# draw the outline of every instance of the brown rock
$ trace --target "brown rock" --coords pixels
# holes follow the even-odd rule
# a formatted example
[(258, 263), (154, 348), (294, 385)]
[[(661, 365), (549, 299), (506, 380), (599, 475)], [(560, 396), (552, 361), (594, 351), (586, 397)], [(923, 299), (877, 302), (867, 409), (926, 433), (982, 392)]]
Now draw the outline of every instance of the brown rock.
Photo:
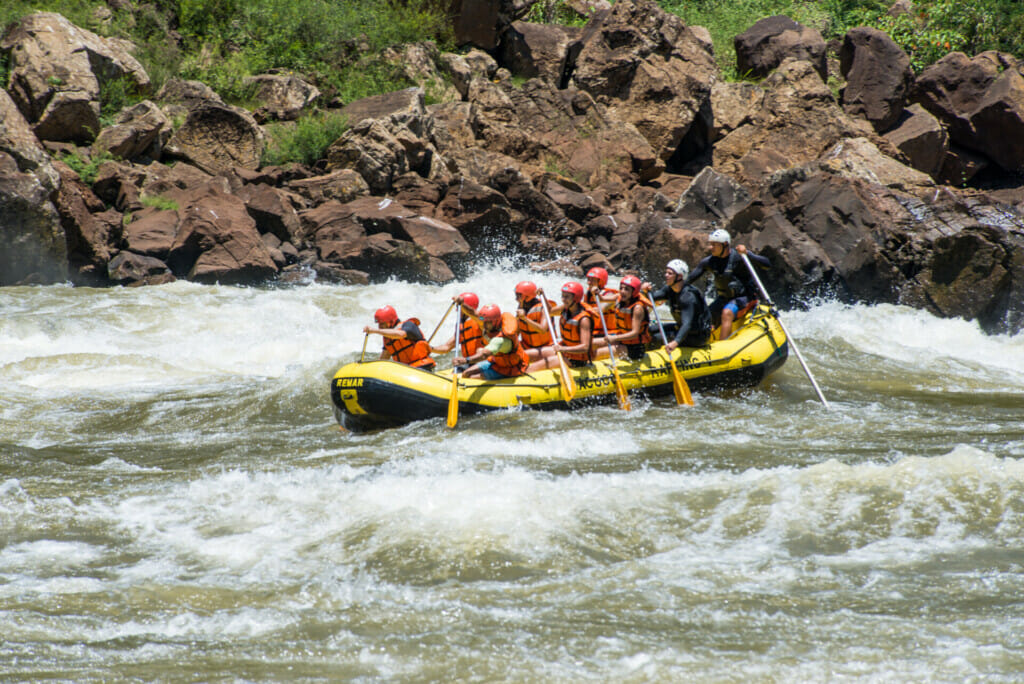
[(108, 263), (106, 275), (112, 281), (124, 284), (156, 284), (173, 281), (174, 277), (170, 270), (164, 262), (156, 258), (127, 251), (121, 251)]
[(145, 256), (149, 256), (160, 259), (166, 259), (177, 235), (179, 222), (178, 211), (147, 208), (133, 214), (130, 221), (123, 228), (123, 238), (129, 251)]
[(90, 141), (99, 129), (100, 97), (101, 84), (123, 78), (132, 81), (139, 92), (147, 92), (151, 81), (142, 66), (129, 52), (124, 42), (104, 38), (74, 25), (58, 13), (39, 12), (24, 17), (7, 32), (0, 44), (0, 50), (9, 54), (10, 72), (8, 91), (40, 139), (53, 140)]
[(937, 179), (948, 147), (948, 137), (945, 130), (936, 118), (917, 103), (905, 109), (900, 119), (895, 126), (885, 133), (884, 137), (896, 146), (908, 159), (914, 168)]
[(661, 162), (670, 165), (672, 171), (704, 153), (710, 145), (710, 91), (718, 71), (711, 50), (679, 18), (664, 11), (650, 0), (619, 0), (610, 11), (595, 15), (588, 24), (581, 39), (582, 46), (571, 81), (606, 108), (610, 118), (633, 125), (648, 142)]
[(502, 37), (501, 49), (504, 57), (503, 62), (515, 74), (527, 77), (539, 77), (558, 89), (564, 86), (568, 79), (570, 66), (580, 46), (578, 41), (582, 33), (580, 29), (552, 24), (538, 24), (521, 21), (516, 21), (511, 24)]
[(113, 156), (128, 160), (139, 158), (150, 160), (159, 160), (164, 146), (171, 135), (171, 121), (152, 101), (146, 100), (120, 112), (115, 125), (102, 129), (93, 144), (93, 149), (109, 151)]
[(208, 103), (199, 105), (190, 111), (184, 123), (174, 132), (165, 149), (168, 154), (186, 160), (206, 172), (214, 175), (228, 173), (236, 166), (249, 169), (258, 168), (265, 141), (265, 137), (259, 125), (245, 110)]
[(167, 260), (173, 272), (201, 282), (246, 283), (264, 280), (277, 273), (277, 268), (260, 237), (254, 222), (240, 199), (210, 186), (196, 190), (180, 210), (181, 221)]
[(261, 104), (254, 113), (256, 120), (262, 122), (271, 120), (290, 121), (298, 119), (304, 111), (316, 102), (320, 96), (320, 90), (295, 74), (261, 74), (256, 76), (246, 78), (244, 82), (255, 89), (255, 98)]
[(810, 63), (823, 81), (827, 79), (826, 50), (825, 42), (819, 31), (805, 27), (786, 16), (773, 16), (759, 20), (749, 29), (733, 38), (737, 59), (737, 72), (757, 78), (764, 78), (788, 58)]
[(319, 204), (329, 200), (334, 200), (344, 203), (369, 194), (370, 190), (366, 182), (358, 172), (351, 169), (342, 169), (328, 173), (308, 178), (289, 181), (286, 185), (287, 189), (299, 194), (313, 204)]
[(841, 70), (847, 82), (841, 94), (842, 106), (847, 113), (867, 119), (879, 133), (889, 129), (898, 121), (903, 109), (913, 78), (909, 57), (887, 34), (874, 28), (856, 27), (846, 33), (840, 52)]

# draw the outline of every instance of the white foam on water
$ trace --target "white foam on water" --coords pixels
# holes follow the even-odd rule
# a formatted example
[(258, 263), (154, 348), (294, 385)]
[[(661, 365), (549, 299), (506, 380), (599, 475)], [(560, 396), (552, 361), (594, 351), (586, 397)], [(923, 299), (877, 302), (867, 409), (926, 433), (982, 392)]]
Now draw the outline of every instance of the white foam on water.
[(1013, 335), (987, 335), (977, 323), (960, 319), (944, 319), (920, 310), (888, 304), (851, 306), (828, 301), (805, 311), (782, 312), (781, 317), (802, 348), (826, 342), (851, 345), (860, 352), (911, 365), (924, 365), (938, 362), (966, 366), (968, 370), (984, 369), (994, 377), (1005, 376), (1007, 382), (1017, 385), (1024, 391), (1024, 332)]

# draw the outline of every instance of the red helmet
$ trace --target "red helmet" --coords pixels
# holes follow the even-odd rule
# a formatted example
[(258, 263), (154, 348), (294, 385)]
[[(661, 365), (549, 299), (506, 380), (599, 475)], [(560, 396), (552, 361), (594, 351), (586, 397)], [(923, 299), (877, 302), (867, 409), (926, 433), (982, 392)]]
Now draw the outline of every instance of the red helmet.
[(386, 327), (390, 327), (396, 324), (399, 319), (396, 311), (393, 307), (388, 305), (381, 308), (376, 311), (374, 317), (377, 323)]
[(620, 280), (620, 287), (623, 285), (627, 286), (633, 289), (634, 293), (639, 293), (641, 289), (642, 285), (641, 280), (637, 277), (633, 275), (628, 275)]
[(593, 267), (587, 272), (586, 276), (588, 279), (593, 278), (598, 280), (600, 287), (604, 287), (607, 283), (609, 277), (607, 270), (601, 267)]
[(516, 285), (515, 290), (516, 294), (522, 295), (525, 300), (530, 300), (534, 298), (537, 292), (537, 285), (530, 281), (522, 281)]
[(458, 296), (463, 300), (463, 305), (475, 312), (479, 306), (479, 298), (475, 293), (467, 292)]
[(567, 293), (574, 296), (576, 302), (582, 302), (584, 297), (584, 289), (581, 284), (574, 282), (569, 282), (564, 284), (561, 289), (562, 293)]
[(491, 323), (498, 323), (501, 319), (501, 310), (497, 305), (491, 304), (480, 309), (478, 313), (481, 319), (486, 322)]

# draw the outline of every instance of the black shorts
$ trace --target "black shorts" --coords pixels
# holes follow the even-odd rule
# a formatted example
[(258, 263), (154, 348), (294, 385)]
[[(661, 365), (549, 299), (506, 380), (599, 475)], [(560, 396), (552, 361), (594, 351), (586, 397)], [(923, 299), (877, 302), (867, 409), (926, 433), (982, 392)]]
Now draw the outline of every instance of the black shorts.
[(564, 359), (569, 367), (578, 368), (585, 367), (591, 365), (590, 361), (570, 359)]
[(626, 349), (628, 358), (631, 360), (639, 360), (643, 358), (646, 351), (646, 344), (634, 344), (632, 345), (624, 345)]

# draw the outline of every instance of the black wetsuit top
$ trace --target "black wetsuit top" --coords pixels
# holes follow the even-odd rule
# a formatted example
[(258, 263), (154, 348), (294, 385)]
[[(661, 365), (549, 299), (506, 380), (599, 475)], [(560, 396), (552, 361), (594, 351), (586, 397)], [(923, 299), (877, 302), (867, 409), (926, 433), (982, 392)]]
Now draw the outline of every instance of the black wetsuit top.
[[(689, 285), (698, 279), (708, 269), (715, 274), (714, 281), (717, 296), (728, 300), (740, 297), (757, 298), (759, 293), (755, 282), (741, 255), (734, 249), (730, 249), (729, 255), (723, 257), (709, 256), (702, 259), (686, 280), (684, 284)], [(765, 267), (770, 266), (770, 261), (765, 257), (754, 254), (748, 251), (746, 256), (755, 264)]]
[(710, 336), (712, 327), (711, 315), (703, 295), (694, 285), (686, 285), (677, 293), (667, 285), (649, 295), (653, 301), (667, 300), (673, 317), (677, 325), (674, 341), (681, 346), (690, 347), (699, 347), (706, 344)]

